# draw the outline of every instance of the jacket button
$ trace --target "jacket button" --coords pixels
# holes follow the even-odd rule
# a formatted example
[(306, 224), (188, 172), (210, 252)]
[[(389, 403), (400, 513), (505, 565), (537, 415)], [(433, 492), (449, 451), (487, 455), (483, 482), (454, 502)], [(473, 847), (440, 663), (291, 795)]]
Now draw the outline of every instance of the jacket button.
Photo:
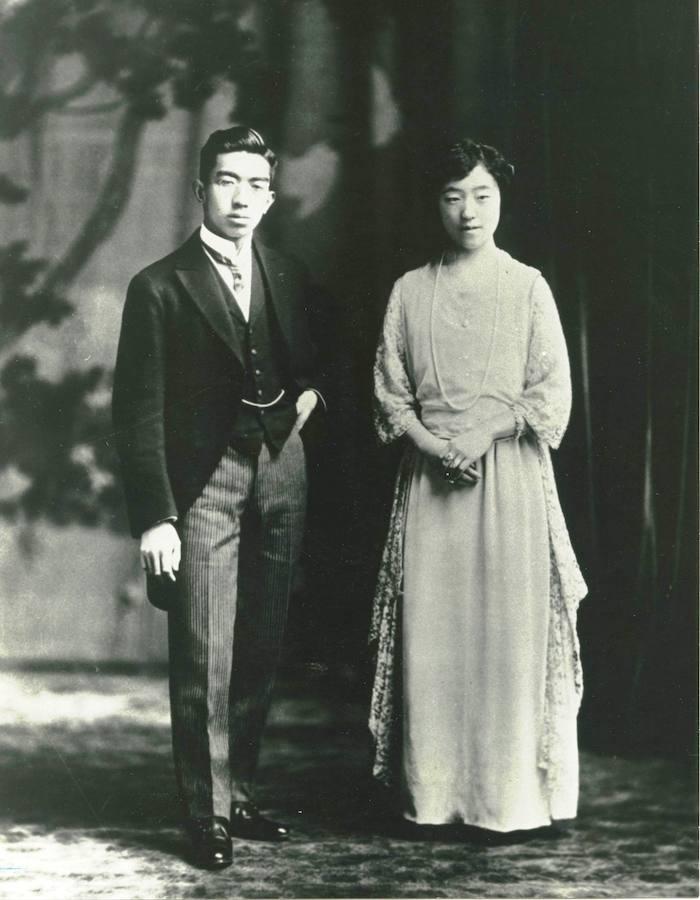
[(260, 375), (262, 374), (261, 371), (262, 370), (256, 369), (255, 372), (255, 374), (259, 376)]
[(252, 355), (257, 355), (257, 350), (254, 348), (252, 348), (251, 351)]

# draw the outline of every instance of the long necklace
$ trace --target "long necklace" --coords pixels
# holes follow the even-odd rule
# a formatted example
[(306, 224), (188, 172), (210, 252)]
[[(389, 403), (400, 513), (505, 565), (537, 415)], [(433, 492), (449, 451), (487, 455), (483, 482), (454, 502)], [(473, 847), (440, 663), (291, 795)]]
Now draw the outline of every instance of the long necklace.
[(461, 412), (465, 412), (471, 409), (480, 400), (489, 375), (494, 351), (500, 303), (501, 269), (500, 259), (497, 259), (497, 270), (496, 301), (489, 350), (482, 380), (478, 391), (473, 400), (465, 407), (458, 406), (449, 398), (444, 388), (439, 369), (434, 336), (435, 329), (434, 324), (436, 305), (437, 290), (444, 259), (444, 252), (440, 259), (434, 280), (430, 316), (430, 346), (432, 361), (438, 388), (447, 406), (453, 410)]

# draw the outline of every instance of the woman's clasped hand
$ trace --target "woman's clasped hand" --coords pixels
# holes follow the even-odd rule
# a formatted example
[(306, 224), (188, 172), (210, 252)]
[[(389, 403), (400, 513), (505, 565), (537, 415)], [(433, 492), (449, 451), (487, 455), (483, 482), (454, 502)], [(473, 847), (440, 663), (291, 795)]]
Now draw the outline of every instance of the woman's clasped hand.
[(443, 477), (451, 485), (472, 485), (477, 483), (482, 476), (477, 463), (486, 453), (493, 442), (493, 436), (486, 425), (478, 423), (449, 440), (445, 452), (440, 459), (443, 469)]

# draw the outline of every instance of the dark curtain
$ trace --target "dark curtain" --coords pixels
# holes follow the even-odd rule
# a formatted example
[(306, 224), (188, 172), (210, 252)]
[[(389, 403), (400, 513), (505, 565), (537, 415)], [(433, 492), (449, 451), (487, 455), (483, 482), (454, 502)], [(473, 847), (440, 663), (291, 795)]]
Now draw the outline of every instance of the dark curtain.
[[(424, 257), (434, 217), (421, 192), (421, 173), (436, 139), (467, 134), (499, 146), (516, 162), (516, 180), (500, 230), (500, 243), (518, 257), (543, 269), (557, 296), (572, 360), (575, 403), (569, 433), (555, 460), (563, 506), (591, 593), (580, 609), (580, 628), (587, 687), (581, 723), (583, 741), (606, 750), (688, 752), (695, 735), (697, 466), (696, 327), (696, 13), (693, 4), (641, 2), (438, 2), (388, 7), (359, 3), (334, 9), (349, 74), (343, 113), (350, 122), (344, 142), (346, 243), (333, 280), (342, 324), (337, 357), (353, 375), (332, 432), (336, 443), (320, 465), (319, 491), (310, 546), (317, 573), (309, 612), (325, 621), (323, 648), (315, 637), (308, 649), (332, 665), (362, 659), (372, 590), (386, 519), (395, 454), (375, 449), (369, 423), (371, 360), (391, 280)], [(371, 152), (366, 130), (366, 70), (374, 32), (390, 15), (396, 24), (391, 69), (404, 126), (389, 147)], [(372, 204), (381, 212), (373, 228)]]

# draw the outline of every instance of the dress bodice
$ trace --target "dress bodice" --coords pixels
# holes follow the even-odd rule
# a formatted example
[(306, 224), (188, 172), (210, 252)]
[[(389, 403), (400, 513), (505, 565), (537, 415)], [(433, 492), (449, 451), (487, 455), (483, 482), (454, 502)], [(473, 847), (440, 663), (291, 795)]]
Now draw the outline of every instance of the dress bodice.
[(479, 296), (467, 289), (461, 294), (440, 277), (438, 264), (431, 264), (406, 274), (402, 280), (403, 320), (407, 357), (422, 421), (430, 431), (446, 436), (459, 433), (470, 420), (492, 416), (503, 404), (511, 405), (519, 398), (523, 390), (527, 365), (531, 290), (538, 273), (517, 263), (529, 275), (524, 286), (522, 277), (513, 280), (510, 263), (515, 263), (508, 254), (498, 251), (496, 272), (491, 282)]

